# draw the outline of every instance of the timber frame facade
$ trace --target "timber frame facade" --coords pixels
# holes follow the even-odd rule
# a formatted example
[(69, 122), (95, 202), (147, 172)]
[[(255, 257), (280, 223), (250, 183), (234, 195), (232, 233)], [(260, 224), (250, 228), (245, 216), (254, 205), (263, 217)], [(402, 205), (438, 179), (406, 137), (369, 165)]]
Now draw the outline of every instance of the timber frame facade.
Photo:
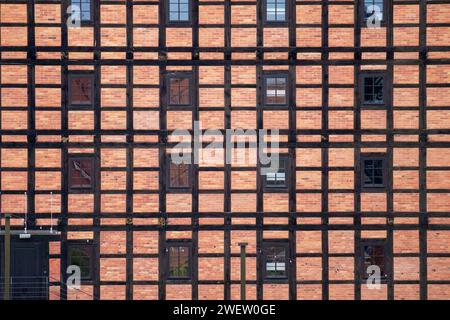
[[(286, 22), (278, 23), (264, 21), (265, 0), (211, 0), (189, 1), (190, 18), (187, 23), (168, 23), (167, 1), (147, 0), (92, 0), (92, 21), (75, 30), (67, 25), (69, 0), (0, 0), (0, 143), (1, 214), (12, 213), (14, 229), (21, 230), (26, 211), (28, 229), (49, 229), (51, 214), (60, 235), (32, 236), (30, 240), (20, 240), (16, 235), (12, 242), (48, 242), (48, 263), (42, 265), (48, 275), (48, 299), (239, 299), (239, 243), (247, 242), (247, 299), (450, 299), (450, 0), (386, 0), (382, 28), (365, 28), (361, 0), (287, 0)], [(202, 120), (204, 129), (280, 129), (280, 153), (287, 155), (286, 189), (268, 190), (260, 173), (261, 165), (236, 166), (227, 161), (232, 155), (223, 153), (223, 165), (194, 164), (189, 167), (190, 190), (168, 189), (168, 153), (176, 144), (169, 135), (177, 128), (193, 131), (194, 121)], [(379, 289), (367, 290), (362, 269), (365, 245), (376, 247), (384, 256), (386, 274)], [(66, 288), (69, 251), (88, 245), (92, 259), (79, 291)], [(79, 71), (93, 75), (92, 106), (69, 106), (69, 76)], [(187, 73), (192, 84), (190, 106), (171, 106), (168, 102), (167, 77), (179, 73)], [(92, 187), (81, 190), (70, 189), (69, 159), (81, 157), (92, 159)], [(286, 106), (265, 105), (263, 79), (267, 73), (286, 76)], [(170, 245), (189, 248), (189, 278), (169, 277), (167, 264)], [(382, 72), (384, 105), (363, 105), (364, 74)], [(381, 159), (383, 164), (383, 188), (374, 190), (362, 184), (363, 159)], [(265, 246), (282, 248), (285, 255), (285, 277), (267, 277)]]

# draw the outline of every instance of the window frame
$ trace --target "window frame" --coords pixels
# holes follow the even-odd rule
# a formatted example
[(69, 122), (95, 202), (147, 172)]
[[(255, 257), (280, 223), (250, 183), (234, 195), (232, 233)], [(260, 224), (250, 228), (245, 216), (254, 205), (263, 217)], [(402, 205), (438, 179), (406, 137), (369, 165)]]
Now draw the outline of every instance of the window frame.
[[(362, 191), (368, 191), (373, 192), (378, 191), (382, 192), (386, 190), (389, 182), (388, 171), (388, 162), (387, 164), (388, 159), (386, 153), (361, 153), (360, 158), (360, 183)], [(383, 185), (368, 185), (364, 184), (365, 166), (365, 160), (382, 160), (382, 171)]]
[(188, 20), (184, 21), (174, 20), (170, 20), (170, 0), (165, 0), (166, 10), (165, 8), (166, 25), (169, 26), (180, 26), (178, 25), (187, 26), (191, 26), (192, 24), (193, 16), (192, 12), (193, 4), (193, 0), (188, 0)]
[[(89, 0), (90, 2), (90, 19), (88, 20), (80, 20), (81, 27), (82, 26), (93, 26), (95, 20), (94, 14), (94, 10), (95, 0)], [(70, 1), (70, 4), (71, 6), (74, 0), (71, 0)], [(76, 1), (78, 0), (75, 0)], [(81, 11), (81, 8), (80, 9)]]
[[(286, 282), (289, 278), (289, 245), (289, 241), (284, 239), (263, 239), (262, 244), (262, 262), (263, 266), (262, 270), (263, 274), (263, 282), (274, 282), (279, 281)], [(271, 247), (284, 247), (285, 251), (285, 275), (281, 276), (271, 276), (267, 274), (267, 249)]]
[[(278, 109), (276, 108), (284, 109), (289, 107), (289, 97), (290, 93), (289, 82), (289, 73), (286, 71), (264, 71), (262, 77), (261, 76), (262, 82), (262, 103), (264, 108), (269, 108)], [(285, 78), (286, 83), (285, 88), (285, 103), (283, 104), (273, 104), (267, 103), (267, 79), (270, 78)]]
[[(359, 81), (360, 91), (360, 105), (364, 107), (386, 107), (388, 103), (388, 92), (387, 87), (388, 76), (387, 71), (383, 70), (368, 70), (360, 73)], [(383, 78), (383, 88), (382, 86), (383, 94), (383, 102), (381, 103), (369, 103), (365, 102), (365, 89), (364, 82), (366, 78), (370, 77), (374, 77), (375, 76), (382, 76)]]
[(193, 169), (192, 164), (184, 164), (188, 166), (188, 187), (174, 187), (170, 185), (171, 156), (168, 153), (166, 165), (167, 169), (166, 171), (167, 187), (167, 191), (176, 192), (183, 192), (190, 191), (192, 190), (193, 178)]
[[(263, 0), (262, 7), (263, 13), (262, 11), (262, 16), (263, 24), (266, 26), (287, 26), (289, 21), (291, 1), (289, 0), (285, 0), (285, 19), (283, 20), (268, 20), (267, 17), (267, 0)], [(279, 0), (274, 0), (277, 1)]]
[[(166, 269), (167, 271), (166, 280), (173, 282), (181, 282), (185, 281), (190, 282), (193, 277), (193, 244), (191, 239), (180, 239), (174, 240), (168, 239), (170, 240), (166, 240), (166, 252), (167, 256), (166, 261)], [(189, 252), (188, 253), (188, 276), (184, 277), (170, 277), (170, 247), (187, 247)]]
[[(386, 27), (387, 23), (389, 19), (388, 15), (390, 11), (389, 9), (388, 11), (388, 6), (391, 6), (391, 1), (387, 0), (383, 0), (383, 9), (382, 14), (383, 12), (383, 18), (380, 22), (380, 27)], [(366, 28), (368, 29), (366, 21), (367, 23), (365, 8), (365, 1), (360, 1), (359, 14), (360, 14), (361, 22), (361, 27)]]
[(87, 239), (85, 240), (71, 240), (67, 241), (67, 266), (72, 265), (71, 260), (71, 248), (79, 248), (88, 249), (90, 258), (89, 265), (90, 270), (89, 271), (89, 276), (85, 277), (81, 276), (81, 283), (91, 283), (95, 281), (96, 275), (96, 263), (97, 259), (96, 255), (96, 251), (92, 240)]
[[(173, 108), (177, 109), (184, 108), (192, 108), (194, 104), (193, 100), (194, 98), (194, 89), (193, 76), (192, 72), (171, 72), (166, 75), (166, 79), (167, 93), (166, 95), (167, 99), (167, 105), (169, 109)], [(181, 79), (188, 79), (189, 85), (189, 103), (187, 104), (172, 104), (171, 105), (170, 100), (171, 89), (170, 80), (174, 78), (177, 79), (183, 78)]]
[[(69, 109), (74, 110), (79, 109), (83, 110), (88, 109), (93, 109), (95, 105), (95, 101), (96, 97), (95, 93), (96, 91), (95, 76), (95, 71), (69, 71), (67, 79), (68, 79), (67, 92), (67, 105)], [(91, 89), (91, 104), (73, 104), (71, 100), (72, 86), (72, 78), (81, 78), (87, 78), (91, 79), (92, 84)]]
[[(285, 163), (285, 181), (284, 185), (272, 185), (268, 184), (267, 178), (266, 174), (259, 173), (263, 176), (262, 182), (263, 180), (263, 189), (265, 192), (276, 191), (281, 191), (279, 190), (285, 191), (289, 189), (289, 178), (291, 174), (291, 161), (289, 155), (285, 153), (281, 153), (280, 155), (279, 153), (279, 161), (283, 160)], [(263, 165), (262, 168), (267, 167), (269, 166), (267, 165)]]
[[(68, 188), (71, 193), (78, 193), (91, 192), (95, 189), (97, 177), (97, 162), (94, 154), (68, 154), (68, 161), (67, 165), (68, 165), (67, 171), (68, 175)], [(72, 177), (70, 173), (70, 169), (71, 161), (74, 160), (78, 160), (76, 159), (89, 160), (92, 162), (92, 182), (90, 187), (72, 187)]]
[(384, 270), (384, 274), (381, 275), (381, 283), (386, 283), (389, 274), (388, 267), (388, 262), (389, 256), (388, 251), (387, 240), (383, 238), (364, 238), (366, 239), (361, 239), (359, 244), (360, 246), (359, 250), (360, 250), (359, 268), (360, 276), (361, 280), (365, 282), (369, 277), (365, 269), (364, 258), (364, 246), (382, 246), (384, 251)]

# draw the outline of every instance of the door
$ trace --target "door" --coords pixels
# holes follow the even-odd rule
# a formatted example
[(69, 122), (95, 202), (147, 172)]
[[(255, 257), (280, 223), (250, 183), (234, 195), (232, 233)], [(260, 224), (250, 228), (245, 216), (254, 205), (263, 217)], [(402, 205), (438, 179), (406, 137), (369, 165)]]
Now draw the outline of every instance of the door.
[(46, 242), (26, 242), (19, 241), (15, 242), (12, 242), (11, 259), (11, 299), (18, 300), (38, 300), (47, 299), (48, 295), (48, 279), (47, 275), (48, 271), (48, 247)]

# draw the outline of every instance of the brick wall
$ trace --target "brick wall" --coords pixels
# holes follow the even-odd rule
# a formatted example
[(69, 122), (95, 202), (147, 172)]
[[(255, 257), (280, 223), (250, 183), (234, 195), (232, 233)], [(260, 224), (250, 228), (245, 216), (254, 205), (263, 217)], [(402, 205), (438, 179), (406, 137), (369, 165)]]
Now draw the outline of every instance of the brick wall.
[[(96, 280), (66, 294), (59, 282), (64, 276), (64, 249), (51, 253), (52, 299), (192, 299), (239, 299), (240, 264), (238, 243), (247, 241), (247, 299), (449, 299), (450, 184), (449, 133), (450, 53), (437, 46), (449, 46), (450, 4), (392, 4), (393, 29), (386, 25), (374, 30), (355, 25), (354, 12), (358, 10), (353, 1), (342, 3), (291, 1), (293, 20), (281, 26), (265, 26), (257, 20), (257, 2), (201, 2), (198, 6), (198, 20), (190, 27), (164, 27), (158, 1), (140, 1), (127, 8), (126, 1), (95, 1), (98, 23), (77, 29), (63, 27), (66, 11), (61, 2), (34, 4), (34, 18), (27, 15), (27, 4), (0, 0), (0, 102), (1, 136), (0, 147), (1, 213), (14, 213), (12, 224), (19, 227), (25, 209), (41, 228), (48, 228), (50, 211), (59, 219), (62, 237), (50, 245), (64, 247), (71, 241), (92, 239), (98, 259)], [(201, 163), (195, 172), (193, 190), (167, 193), (164, 157), (171, 147), (162, 138), (173, 129), (193, 129), (193, 120), (201, 120), (203, 129), (279, 129), (295, 168), (289, 189), (279, 192), (263, 191), (255, 163), (224, 165), (224, 151), (218, 149), (220, 164)], [(380, 289), (368, 290), (358, 277), (359, 240), (367, 238), (385, 239), (394, 272)], [(289, 280), (266, 284), (256, 272), (262, 241), (268, 239), (287, 240), (294, 252)], [(197, 268), (190, 283), (167, 283), (159, 277), (164, 271), (164, 239), (192, 240)], [(189, 70), (198, 84), (194, 109), (175, 110), (164, 107), (164, 73)], [(261, 110), (259, 94), (261, 71), (288, 71), (293, 90), (288, 108)], [(384, 107), (367, 108), (359, 106), (359, 70), (387, 70), (392, 92), (390, 103)], [(95, 107), (87, 110), (68, 110), (66, 103), (67, 71), (92, 70), (97, 75)], [(91, 192), (75, 193), (67, 191), (67, 154), (95, 154), (99, 180)], [(390, 188), (377, 192), (360, 190), (359, 153), (388, 153)], [(28, 46), (37, 46), (36, 60), (26, 61)], [(419, 15), (426, 8), (427, 29), (419, 24)], [(428, 60), (420, 60), (418, 46), (428, 52)], [(31, 22), (48, 23), (48, 27), (32, 27)], [(355, 60), (357, 50), (362, 52), (360, 62)], [(133, 60), (126, 60), (126, 53), (133, 53)], [(246, 153), (255, 156), (255, 149)]]

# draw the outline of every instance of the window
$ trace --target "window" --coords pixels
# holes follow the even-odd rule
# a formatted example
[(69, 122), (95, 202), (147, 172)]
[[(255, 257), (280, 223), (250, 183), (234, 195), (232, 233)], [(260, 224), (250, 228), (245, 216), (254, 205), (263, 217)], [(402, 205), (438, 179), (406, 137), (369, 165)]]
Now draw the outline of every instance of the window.
[(383, 76), (379, 75), (375, 75), (371, 76), (365, 76), (364, 79), (364, 103), (367, 104), (383, 104), (384, 101), (383, 96)]
[(169, 76), (168, 85), (168, 91), (169, 95), (168, 100), (168, 104), (171, 106), (191, 106), (191, 76), (187, 74), (181, 75), (183, 74), (177, 74), (179, 75)]
[(168, 272), (169, 270), (168, 279), (191, 279), (191, 243), (176, 242), (178, 243), (168, 243)]
[(92, 107), (94, 103), (94, 75), (90, 72), (88, 73), (71, 73), (68, 78), (69, 82), (68, 102), (70, 107)]
[(176, 164), (169, 160), (169, 185), (168, 185), (170, 189), (187, 189), (191, 187), (191, 174), (190, 172), (191, 168), (190, 164), (180, 163), (182, 164)]
[(361, 184), (363, 188), (382, 188), (386, 186), (386, 172), (385, 168), (386, 164), (386, 158), (384, 154), (368, 154), (364, 155), (361, 156), (362, 160), (361, 167), (362, 178), (362, 182)]
[(285, 242), (278, 242), (274, 241), (264, 243), (263, 248), (264, 271), (265, 273), (264, 278), (268, 279), (287, 278), (287, 266), (288, 244)]
[(288, 83), (287, 74), (272, 74), (268, 73), (263, 77), (264, 81), (264, 105), (269, 106), (287, 106), (287, 85)]
[(381, 279), (386, 278), (386, 247), (384, 239), (372, 239), (370, 240), (362, 240), (361, 246), (362, 252), (362, 261), (361, 265), (362, 269), (360, 272), (363, 279), (368, 279), (368, 277), (374, 273), (373, 267), (368, 268), (372, 266), (376, 266), (380, 268), (380, 273)]
[(386, 77), (386, 73), (383, 71), (369, 71), (363, 73), (360, 78), (360, 84), (362, 93), (361, 96), (361, 105), (372, 106), (386, 106), (386, 94), (385, 89)]
[(168, 0), (168, 21), (171, 22), (189, 22), (190, 20), (190, 0)]
[[(286, 173), (289, 167), (289, 162), (288, 157), (284, 155), (279, 155), (278, 168), (274, 168), (274, 171), (270, 170), (269, 172), (264, 172), (264, 187), (268, 189), (276, 188), (280, 188), (284, 189), (288, 187)], [(270, 166), (264, 166), (267, 168)]]
[(78, 156), (70, 157), (69, 155), (69, 189), (93, 189), (94, 185), (94, 156)]
[(266, 0), (265, 3), (265, 18), (266, 22), (284, 22), (286, 21), (287, 9), (287, 0)]
[[(93, 14), (93, 9), (92, 0), (72, 0), (71, 3), (72, 6), (75, 6), (79, 8), (81, 22), (92, 22)], [(72, 11), (73, 13), (73, 8)]]
[[(373, 24), (377, 20), (381, 22), (384, 22), (385, 9), (384, 0), (364, 0), (363, 7), (364, 13), (363, 17), (364, 17), (363, 21), (367, 26), (367, 22), (369, 19), (369, 23)], [(372, 21), (371, 22), (370, 18), (373, 17)]]
[(94, 253), (92, 244), (80, 243), (68, 243), (68, 266), (73, 265), (80, 267), (81, 275), (81, 280), (92, 280), (93, 276), (93, 261)]

